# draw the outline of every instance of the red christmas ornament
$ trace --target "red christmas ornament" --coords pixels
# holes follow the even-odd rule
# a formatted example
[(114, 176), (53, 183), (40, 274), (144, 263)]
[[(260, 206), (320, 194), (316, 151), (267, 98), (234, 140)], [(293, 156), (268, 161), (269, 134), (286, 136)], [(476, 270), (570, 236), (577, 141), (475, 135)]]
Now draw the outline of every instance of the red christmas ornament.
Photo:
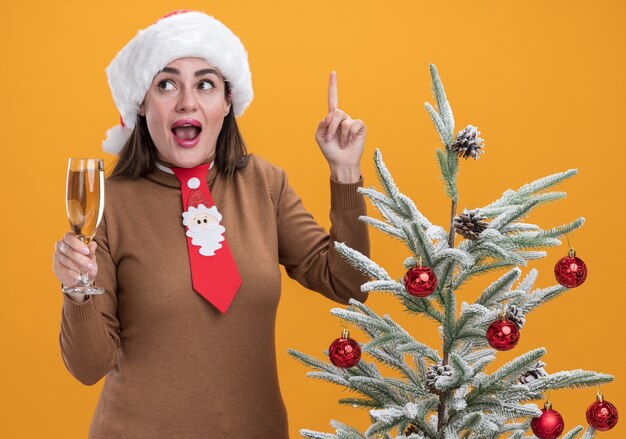
[(354, 366), (359, 362), (361, 355), (361, 349), (357, 341), (349, 337), (349, 332), (345, 328), (340, 339), (338, 338), (332, 342), (329, 348), (329, 358), (334, 365), (341, 368), (350, 368)]
[(556, 280), (562, 285), (568, 288), (574, 288), (579, 286), (586, 280), (587, 274), (587, 266), (580, 258), (576, 257), (576, 253), (574, 249), (570, 249), (567, 257), (562, 257), (556, 264), (554, 270)]
[(611, 429), (618, 423), (618, 410), (613, 404), (603, 399), (602, 395), (598, 391), (597, 400), (589, 406), (586, 413), (587, 420), (590, 426), (599, 431), (606, 431)]
[(403, 277), (403, 281), (405, 288), (412, 296), (419, 297), (427, 297), (435, 291), (437, 287), (437, 278), (433, 270), (429, 267), (421, 265), (421, 258), (420, 261), (420, 265), (410, 268)]
[(501, 351), (506, 351), (511, 349), (516, 346), (520, 337), (520, 333), (519, 329), (515, 323), (503, 317), (491, 323), (487, 330), (486, 337), (490, 346)]
[(560, 436), (564, 429), (564, 422), (562, 416), (556, 411), (551, 409), (551, 405), (550, 402), (546, 402), (542, 411), (543, 412), (541, 416), (537, 418), (533, 418), (531, 422), (531, 427), (534, 434), (541, 439), (555, 439)]

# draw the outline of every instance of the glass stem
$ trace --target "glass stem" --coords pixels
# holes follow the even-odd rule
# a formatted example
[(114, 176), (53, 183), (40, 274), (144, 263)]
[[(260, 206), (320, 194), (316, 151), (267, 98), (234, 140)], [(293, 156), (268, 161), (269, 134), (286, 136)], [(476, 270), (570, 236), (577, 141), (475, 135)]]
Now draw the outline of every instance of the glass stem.
[(91, 284), (88, 274), (81, 269), (79, 276), (79, 284), (87, 286)]
[[(89, 286), (91, 283), (87, 271), (86, 273), (82, 267), (81, 268), (79, 274), (79, 284), (85, 286)], [(88, 244), (90, 240), (84, 236), (80, 235), (78, 237), (80, 241), (86, 245), (88, 245)]]

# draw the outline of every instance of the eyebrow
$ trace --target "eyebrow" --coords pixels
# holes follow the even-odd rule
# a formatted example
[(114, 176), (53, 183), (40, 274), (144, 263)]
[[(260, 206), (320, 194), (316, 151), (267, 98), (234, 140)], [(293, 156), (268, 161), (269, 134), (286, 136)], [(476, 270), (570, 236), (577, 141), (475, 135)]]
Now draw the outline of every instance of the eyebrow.
[[(220, 74), (217, 70), (213, 69), (207, 68), (195, 72), (194, 76), (197, 77), (203, 76), (207, 74), (214, 74), (219, 77), (221, 78)], [(180, 71), (178, 69), (170, 67), (165, 67), (159, 72), (169, 73), (173, 74), (180, 75)]]

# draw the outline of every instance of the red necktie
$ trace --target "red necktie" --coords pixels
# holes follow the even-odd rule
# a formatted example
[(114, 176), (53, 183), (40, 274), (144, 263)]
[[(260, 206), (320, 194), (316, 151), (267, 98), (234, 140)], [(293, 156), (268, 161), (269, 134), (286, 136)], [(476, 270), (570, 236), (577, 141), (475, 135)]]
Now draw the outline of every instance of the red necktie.
[(223, 313), (227, 311), (242, 281), (233, 257), (223, 235), (225, 229), (220, 224), (222, 217), (214, 203), (207, 184), (207, 175), (210, 164), (205, 164), (192, 168), (171, 168), (181, 185), (183, 208), (183, 223), (186, 227), (186, 231), (193, 286), (196, 291)]

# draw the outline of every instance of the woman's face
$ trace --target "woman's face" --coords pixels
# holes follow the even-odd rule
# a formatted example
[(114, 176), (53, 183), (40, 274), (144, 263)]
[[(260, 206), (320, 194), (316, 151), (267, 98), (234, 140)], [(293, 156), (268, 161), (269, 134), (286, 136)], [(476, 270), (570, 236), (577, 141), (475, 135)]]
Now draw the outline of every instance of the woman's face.
[(215, 152), (217, 139), (225, 117), (229, 112), (231, 103), (225, 98), (225, 84), (221, 75), (214, 66), (199, 58), (180, 58), (166, 65), (154, 78), (138, 114), (145, 115), (150, 135), (156, 147), (158, 159), (175, 167), (190, 168), (204, 163)]

